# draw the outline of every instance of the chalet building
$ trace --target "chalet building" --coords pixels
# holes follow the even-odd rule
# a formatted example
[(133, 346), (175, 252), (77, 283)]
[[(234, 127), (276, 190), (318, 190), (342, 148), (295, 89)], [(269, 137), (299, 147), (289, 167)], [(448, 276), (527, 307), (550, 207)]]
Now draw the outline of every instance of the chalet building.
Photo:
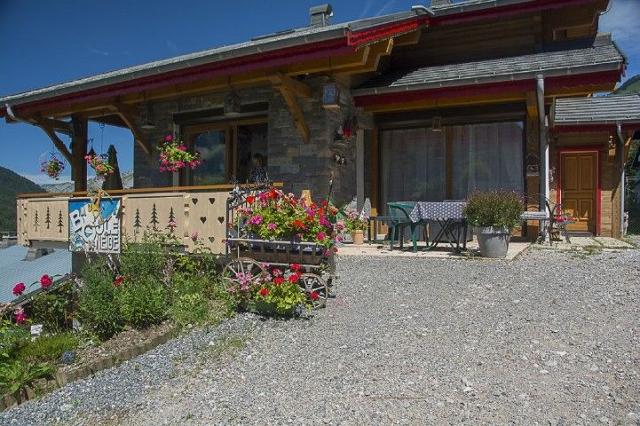
[[(622, 211), (622, 175), (630, 136), (640, 125), (640, 104), (638, 96), (593, 98), (592, 94), (612, 91), (625, 72), (626, 59), (609, 34), (598, 33), (599, 15), (609, 7), (609, 0), (473, 0), (462, 2), (433, 0), (430, 7), (416, 6), (408, 11), (334, 25), (331, 5), (312, 7), (308, 26), (253, 38), (247, 42), (167, 59), (0, 98), (0, 114), (10, 122), (26, 122), (42, 128), (72, 166), (76, 197), (86, 190), (87, 121), (130, 128), (134, 137), (134, 189), (120, 193), (126, 198), (123, 230), (135, 231), (133, 224), (152, 220), (151, 207), (156, 217), (180, 212), (179, 229), (186, 242), (191, 231), (207, 237), (212, 225), (224, 227), (224, 215), (211, 207), (232, 181), (249, 181), (256, 153), (262, 159), (270, 177), (294, 193), (310, 188), (314, 197), (326, 197), (332, 180), (332, 198), (339, 203), (356, 198), (360, 204), (370, 198), (373, 214), (384, 214), (387, 201), (464, 199), (475, 190), (508, 189), (522, 194), (529, 209), (536, 210), (548, 199), (560, 203), (578, 219), (572, 230), (607, 236), (620, 236)], [(172, 132), (203, 155), (204, 163), (193, 171), (171, 174), (160, 172), (156, 144)], [(64, 204), (65, 194), (56, 199), (23, 198), (19, 200), (21, 243), (63, 240), (64, 229), (57, 235), (33, 230), (36, 202)], [(533, 222), (522, 231), (535, 238), (537, 225)], [(212, 245), (220, 244), (220, 229), (209, 237)], [(70, 149), (64, 144), (59, 134), (70, 135)]]

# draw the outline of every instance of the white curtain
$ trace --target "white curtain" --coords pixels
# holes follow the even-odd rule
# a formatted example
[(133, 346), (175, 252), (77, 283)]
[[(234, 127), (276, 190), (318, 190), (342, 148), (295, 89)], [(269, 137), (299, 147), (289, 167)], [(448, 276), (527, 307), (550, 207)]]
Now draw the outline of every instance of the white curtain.
[(464, 199), (474, 191), (493, 190), (506, 190), (524, 193), (523, 152), (523, 126), (521, 122), (505, 122), (503, 123), (480, 124), (451, 127), (452, 137), (452, 199)]
[(382, 153), (382, 200), (385, 207), (387, 202), (400, 201), (442, 201), (446, 195), (446, 152), (444, 132), (435, 132), (428, 128), (416, 128), (414, 129), (405, 129), (383, 130), (381, 134)]

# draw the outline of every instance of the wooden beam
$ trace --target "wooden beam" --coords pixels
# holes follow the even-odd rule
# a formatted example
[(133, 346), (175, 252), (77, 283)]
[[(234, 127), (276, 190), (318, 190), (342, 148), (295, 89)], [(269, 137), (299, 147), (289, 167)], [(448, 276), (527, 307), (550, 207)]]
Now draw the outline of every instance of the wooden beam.
[(302, 110), (299, 105), (293, 93), (285, 86), (279, 86), (278, 88), (284, 99), (293, 118), (296, 127), (298, 131), (304, 142), (304, 143), (308, 143), (310, 139), (310, 132), (308, 127), (304, 119), (304, 115)]
[(525, 93), (514, 93), (508, 94), (506, 93), (500, 96), (494, 95), (444, 98), (436, 99), (427, 99), (403, 103), (396, 103), (364, 106), (365, 112), (393, 112), (423, 109), (439, 108), (456, 106), (471, 105), (479, 105), (500, 103), (515, 102), (525, 100)]
[(87, 191), (87, 163), (85, 159), (87, 152), (88, 130), (88, 121), (86, 117), (75, 113), (72, 117), (73, 134), (72, 137), (72, 159), (71, 164), (72, 168), (71, 172), (75, 191)]
[(274, 85), (279, 88), (282, 87), (286, 88), (289, 92), (297, 96), (305, 98), (311, 98), (311, 88), (306, 84), (296, 79), (292, 78), (281, 72), (276, 72), (270, 79)]
[(137, 126), (135, 118), (138, 114), (134, 106), (127, 105), (120, 103), (114, 105), (116, 113), (120, 116), (122, 120), (127, 126), (133, 134), (135, 140), (145, 152), (147, 155), (151, 155), (152, 149), (148, 141), (143, 135), (141, 131)]
[(527, 116), (531, 118), (537, 118), (538, 116), (538, 110), (536, 96), (535, 92), (531, 91), (530, 91), (526, 93), (526, 102)]
[(53, 120), (45, 121), (41, 118), (35, 120), (38, 127), (39, 127), (46, 133), (60, 153), (62, 154), (69, 163), (72, 163), (72, 157), (71, 153), (66, 146), (63, 141), (59, 138), (55, 132), (55, 129), (51, 125), (50, 121), (55, 121)]

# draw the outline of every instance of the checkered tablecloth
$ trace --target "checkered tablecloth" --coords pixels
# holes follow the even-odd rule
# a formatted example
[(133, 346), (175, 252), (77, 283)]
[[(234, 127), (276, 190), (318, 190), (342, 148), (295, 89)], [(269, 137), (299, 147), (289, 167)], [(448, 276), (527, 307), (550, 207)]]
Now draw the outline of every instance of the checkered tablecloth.
[(418, 202), (410, 213), (409, 217), (414, 223), (423, 220), (462, 220), (465, 218), (463, 212), (467, 202), (459, 202)]

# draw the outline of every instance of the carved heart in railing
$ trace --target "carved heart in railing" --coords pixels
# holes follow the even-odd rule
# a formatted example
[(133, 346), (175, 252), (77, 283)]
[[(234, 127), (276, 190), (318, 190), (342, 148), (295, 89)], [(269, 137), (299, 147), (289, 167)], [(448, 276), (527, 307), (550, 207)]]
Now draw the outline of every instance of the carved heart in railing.
[(192, 201), (192, 202), (195, 206), (198, 202), (198, 199), (197, 198), (193, 198)]
[(224, 217), (220, 216), (217, 219), (221, 224), (224, 223), (225, 219)]
[(210, 198), (208, 199), (211, 205), (212, 204), (215, 202), (215, 198)]
[(203, 216), (201, 217), (200, 218), (201, 222), (204, 224), (207, 220), (208, 219), (204, 216)]

